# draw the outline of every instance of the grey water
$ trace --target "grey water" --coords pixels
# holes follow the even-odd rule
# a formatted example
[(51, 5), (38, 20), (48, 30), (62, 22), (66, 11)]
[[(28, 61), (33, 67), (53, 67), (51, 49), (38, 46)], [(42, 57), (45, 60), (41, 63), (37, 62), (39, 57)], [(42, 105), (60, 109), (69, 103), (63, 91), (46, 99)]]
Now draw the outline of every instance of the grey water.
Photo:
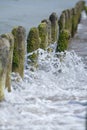
[(65, 0), (0, 0), (0, 34), (10, 32), (14, 26), (16, 26), (20, 25), (25, 27), (27, 31), (28, 32), (30, 28), (34, 26), (38, 26), (38, 25), (41, 21), (42, 20), (45, 18), (49, 18), (49, 16), (52, 12), (56, 12), (58, 16), (62, 13), (60, 12), (63, 11), (65, 9), (73, 7), (78, 0), (71, 0), (73, 1)]
[[(62, 61), (57, 57), (58, 53), (55, 53), (56, 43), (51, 46), (54, 51), (50, 53), (41, 49), (38, 50), (39, 54), (38, 63), (38, 69), (32, 68), (35, 70), (31, 72), (31, 66), (27, 69), (25, 69), (23, 81), (18, 74), (12, 73), (11, 80), (12, 78), (12, 90), (11, 94), (5, 91), (5, 98), (4, 102), (0, 103), (0, 130), (57, 130), (86, 130), (86, 120), (87, 98), (87, 16), (83, 11), (81, 21), (79, 25), (78, 24), (78, 29), (76, 34), (74, 38), (72, 39), (68, 49), (65, 53), (60, 53)], [(38, 26), (41, 20), (48, 17), (52, 12), (56, 12), (60, 17), (61, 12), (65, 9), (73, 7), (78, 0), (72, 0), (74, 1), (66, 0), (31, 0), (33, 1), (27, 0), (2, 0), (0, 3), (0, 34), (10, 32), (14, 26), (20, 25), (25, 27), (28, 34), (29, 29), (34, 26)]]

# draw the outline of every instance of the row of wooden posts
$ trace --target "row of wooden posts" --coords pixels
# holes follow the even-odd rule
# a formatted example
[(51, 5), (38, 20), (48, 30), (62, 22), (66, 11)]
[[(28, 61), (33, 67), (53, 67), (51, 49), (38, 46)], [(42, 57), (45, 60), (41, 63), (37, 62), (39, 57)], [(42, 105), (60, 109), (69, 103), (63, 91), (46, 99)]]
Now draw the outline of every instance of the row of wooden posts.
[[(61, 15), (58, 21), (58, 17), (56, 13), (52, 13), (49, 17), (50, 18), (42, 20), (38, 27), (32, 27), (30, 30), (26, 40), (26, 31), (24, 27), (20, 26), (16, 27), (12, 29), (11, 33), (6, 34), (2, 34), (0, 37), (0, 100), (1, 102), (4, 98), (4, 92), (5, 88), (7, 88), (9, 93), (11, 90), (11, 73), (14, 72), (18, 72), (23, 79), (24, 73), (24, 66), (26, 49), (28, 53), (30, 53), (35, 51), (39, 48), (41, 48), (45, 50), (49, 45), (55, 43), (53, 42), (57, 42), (57, 47), (56, 51), (63, 51), (67, 49), (68, 44), (70, 37), (73, 37), (76, 31), (78, 23), (79, 23), (81, 15), (82, 10), (86, 9), (85, 8), (85, 2), (83, 1), (78, 1), (80, 2), (76, 3), (75, 7), (71, 9), (64, 10)], [(38, 55), (34, 53), (30, 56), (29, 57), (32, 63), (35, 63), (37, 56)], [(26, 42), (27, 40), (27, 50), (26, 47)]]

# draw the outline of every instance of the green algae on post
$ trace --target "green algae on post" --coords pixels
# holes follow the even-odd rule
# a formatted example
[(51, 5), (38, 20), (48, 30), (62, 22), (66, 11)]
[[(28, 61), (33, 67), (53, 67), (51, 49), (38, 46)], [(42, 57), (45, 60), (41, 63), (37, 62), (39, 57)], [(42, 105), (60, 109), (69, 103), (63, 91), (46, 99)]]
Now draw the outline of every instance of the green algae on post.
[(44, 21), (43, 23), (40, 23), (38, 27), (39, 32), (39, 36), (41, 40), (40, 47), (41, 48), (45, 50), (47, 48), (48, 44), (48, 34), (47, 25)]
[(70, 37), (70, 32), (67, 30), (62, 30), (59, 35), (59, 39), (57, 45), (57, 50), (55, 51), (60, 51), (58, 52), (65, 51), (67, 49)]
[(40, 47), (40, 41), (38, 28), (34, 27), (32, 27), (29, 32), (27, 39), (27, 52), (29, 53), (36, 50)]
[(40, 22), (44, 23), (44, 21), (47, 25), (48, 38), (48, 44), (49, 46), (52, 42), (51, 33), (51, 21), (49, 19), (45, 19)]
[(12, 33), (14, 37), (14, 45), (13, 58), (12, 71), (14, 72), (18, 72), (23, 79), (24, 73), (24, 69), (25, 55), (25, 49), (26, 45), (25, 42), (26, 32), (24, 27), (20, 26), (13, 28)]
[(34, 27), (32, 27), (29, 32), (27, 39), (27, 53), (29, 53), (34, 52), (32, 54), (27, 57), (32, 61), (30, 63), (35, 66), (37, 66), (37, 62), (38, 54), (33, 51), (36, 51), (39, 47), (40, 49), (40, 43), (41, 41), (39, 36), (39, 32), (38, 28)]

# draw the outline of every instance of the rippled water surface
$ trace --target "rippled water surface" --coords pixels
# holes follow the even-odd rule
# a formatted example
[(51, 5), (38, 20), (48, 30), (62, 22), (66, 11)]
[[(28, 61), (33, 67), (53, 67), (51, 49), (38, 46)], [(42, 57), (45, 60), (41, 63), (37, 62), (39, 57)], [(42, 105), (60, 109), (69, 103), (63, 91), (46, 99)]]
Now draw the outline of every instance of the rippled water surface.
[[(86, 63), (87, 53), (86, 49), (87, 45), (86, 31), (87, 27), (87, 18), (85, 14), (83, 12), (82, 16), (82, 20), (78, 27), (77, 33), (71, 43), (69, 47), (69, 50), (63, 53), (55, 53), (56, 43), (52, 45), (51, 46), (51, 47), (53, 51), (52, 52), (48, 52), (41, 49), (38, 49), (39, 56), (38, 61), (38, 69), (36, 69), (31, 66), (27, 65), (27, 69), (25, 69), (25, 73), (23, 81), (18, 74), (12, 73), (12, 91), (13, 92), (9, 93), (5, 90), (5, 98), (4, 102), (0, 103), (0, 130), (84, 130), (86, 126), (86, 120), (87, 98), (87, 65)], [(7, 5), (14, 3), (14, 5), (21, 9), (24, 7), (19, 6), (20, 1), (25, 2), (22, 0), (17, 0), (11, 1), (11, 3), (7, 1)], [(6, 4), (6, 0), (2, 0), (4, 1), (0, 1), (2, 3)], [(66, 6), (60, 2), (58, 3), (61, 3), (62, 8)], [(20, 16), (20, 11), (16, 14)], [(12, 8), (12, 6), (7, 6), (8, 8)], [(15, 20), (11, 21), (10, 20), (11, 25), (13, 21), (15, 22)], [(15, 18), (16, 16), (13, 15), (14, 20)], [(29, 19), (26, 21), (30, 20), (30, 16), (29, 15)], [(55, 5), (53, 9), (57, 7)], [(29, 1), (27, 0), (26, 4)], [(17, 6), (15, 3), (18, 3)], [(6, 23), (5, 19), (1, 19), (4, 20)], [(9, 12), (12, 16), (11, 12)], [(33, 17), (32, 13), (31, 17)], [(9, 27), (8, 25), (8, 29), (9, 31)], [(71, 5), (70, 3), (67, 4)], [(40, 2), (40, 0), (37, 1)], [(18, 16), (17, 19), (18, 21)]]

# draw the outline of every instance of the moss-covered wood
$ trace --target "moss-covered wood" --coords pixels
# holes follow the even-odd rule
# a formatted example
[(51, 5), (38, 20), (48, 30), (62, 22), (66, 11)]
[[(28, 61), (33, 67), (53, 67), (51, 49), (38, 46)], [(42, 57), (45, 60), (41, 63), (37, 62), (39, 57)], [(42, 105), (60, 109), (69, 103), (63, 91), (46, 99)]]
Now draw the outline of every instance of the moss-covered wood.
[(59, 32), (61, 32), (61, 30), (65, 29), (65, 13), (63, 11), (62, 14), (61, 14), (58, 22), (59, 26)]
[(39, 47), (40, 49), (40, 41), (38, 28), (34, 27), (32, 27), (29, 32), (27, 39), (27, 52), (29, 53), (38, 49)]
[(14, 37), (14, 47), (13, 56), (12, 71), (14, 72), (18, 72), (23, 79), (24, 73), (24, 68), (25, 54), (25, 49), (26, 45), (25, 42), (26, 32), (24, 28), (25, 27), (19, 26), (14, 28), (13, 27), (12, 33)]
[(28, 64), (35, 67), (36, 69), (38, 66), (38, 61), (37, 63), (38, 57), (38, 52), (31, 52), (33, 53), (29, 55), (28, 58), (29, 59)]
[(75, 7), (69, 10), (69, 9), (63, 11), (61, 15), (58, 24), (59, 22), (59, 33), (60, 31), (59, 35), (59, 39), (57, 43), (58, 44), (57, 47), (57, 51), (63, 51), (67, 49), (69, 38), (71, 35), (73, 37), (76, 32), (78, 24), (80, 21), (82, 9), (83, 11), (85, 7), (85, 2), (84, 1), (80, 1), (76, 3)]
[(40, 48), (41, 39), (40, 39), (39, 35), (39, 31), (37, 27), (32, 27), (29, 32), (27, 39), (27, 53), (29, 53), (34, 52), (32, 54), (27, 57), (30, 59), (29, 64), (34, 65), (32, 66), (37, 66), (37, 62), (38, 54), (33, 51), (35, 51), (39, 48)]
[(77, 29), (77, 28), (79, 21), (80, 23), (81, 13), (84, 9), (85, 5), (85, 1), (80, 1), (78, 2), (77, 2), (75, 6), (72, 10), (72, 16), (73, 14), (72, 19), (72, 37), (73, 37)]
[(66, 16), (65, 19), (66, 17), (65, 22), (65, 28), (67, 31), (68, 29), (71, 34), (72, 29), (72, 14), (71, 10), (67, 9), (65, 12)]
[(56, 42), (58, 39), (59, 28), (58, 25), (58, 17), (56, 13), (54, 12), (50, 15), (49, 19), (51, 22), (51, 31), (52, 43)]
[(76, 32), (79, 20), (78, 17), (77, 13), (77, 9), (75, 8), (73, 8), (72, 11), (73, 16), (72, 17), (72, 33), (71, 31), (72, 37), (73, 37)]
[(47, 48), (48, 44), (48, 30), (47, 25), (44, 21), (43, 23), (40, 23), (38, 27), (39, 32), (39, 36), (41, 40), (40, 47), (41, 48), (45, 50)]
[(44, 23), (44, 21), (47, 25), (48, 38), (48, 44), (51, 44), (52, 43), (51, 32), (51, 21), (49, 19), (45, 19), (40, 22)]
[(62, 30), (59, 35), (59, 39), (57, 45), (58, 43), (57, 50), (55, 51), (60, 51), (58, 52), (65, 51), (67, 49), (70, 37), (70, 32), (67, 30)]

